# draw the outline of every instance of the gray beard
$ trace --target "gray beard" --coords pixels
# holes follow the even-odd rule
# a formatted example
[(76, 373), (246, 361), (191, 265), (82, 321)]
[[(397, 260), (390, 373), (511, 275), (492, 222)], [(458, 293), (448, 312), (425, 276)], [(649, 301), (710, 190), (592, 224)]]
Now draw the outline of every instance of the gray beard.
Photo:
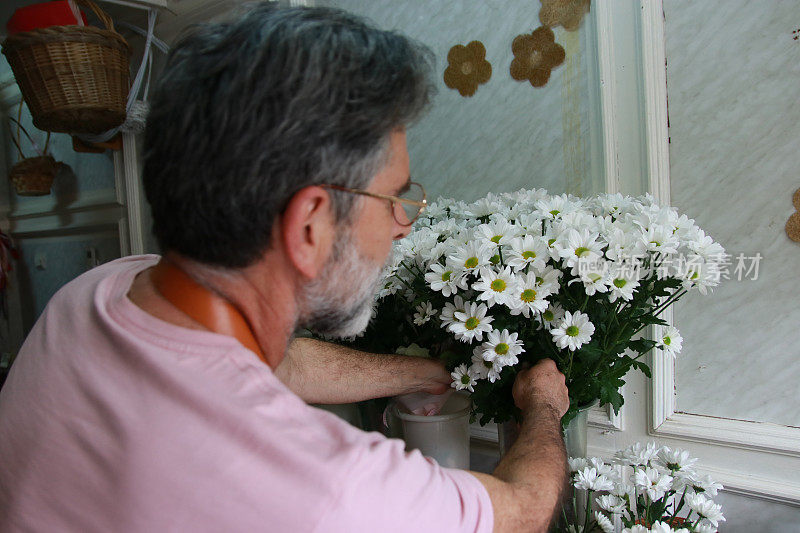
[(335, 242), (331, 257), (320, 275), (303, 287), (300, 299), (302, 314), (299, 321), (304, 327), (323, 336), (339, 338), (355, 337), (363, 332), (369, 323), (375, 306), (375, 299), (381, 284), (382, 266), (377, 266), (361, 256), (352, 238), (352, 234), (349, 230), (343, 237)]

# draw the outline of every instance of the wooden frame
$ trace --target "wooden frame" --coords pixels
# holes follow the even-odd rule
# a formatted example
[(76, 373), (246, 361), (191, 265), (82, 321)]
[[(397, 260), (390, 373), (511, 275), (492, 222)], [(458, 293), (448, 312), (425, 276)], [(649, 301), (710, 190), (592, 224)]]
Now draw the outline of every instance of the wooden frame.
[[(655, 354), (652, 358), (653, 378), (650, 385), (649, 412), (649, 431), (651, 435), (699, 442), (719, 446), (738, 448), (778, 456), (800, 457), (800, 428), (676, 412), (675, 366), (673, 359), (665, 354)], [(648, 149), (649, 190), (660, 204), (668, 204), (670, 200), (669, 148), (667, 104), (666, 67), (664, 32), (664, 16), (661, 0), (640, 0), (641, 33), (646, 145)], [(742, 494), (787, 503), (800, 504), (800, 483), (788, 483), (754, 475), (745, 475), (733, 469), (721, 468), (706, 468), (709, 472), (726, 485), (725, 489)], [(668, 309), (663, 316), (668, 323), (673, 324), (672, 309)], [(653, 333), (655, 339), (660, 335), (661, 326), (655, 326)]]

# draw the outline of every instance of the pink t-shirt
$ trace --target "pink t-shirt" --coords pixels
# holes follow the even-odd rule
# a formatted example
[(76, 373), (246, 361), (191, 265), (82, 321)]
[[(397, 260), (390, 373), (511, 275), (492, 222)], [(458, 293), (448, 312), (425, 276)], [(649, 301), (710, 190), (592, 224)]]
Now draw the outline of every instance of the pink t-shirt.
[(56, 293), (26, 340), (0, 397), (0, 531), (162, 532), (168, 531), (360, 532), (425, 531), (448, 532), (492, 531), (492, 505), (484, 486), (468, 472), (444, 468), (417, 452), (405, 453), (402, 441), (358, 430), (332, 414), (309, 406), (283, 385), (257, 357), (231, 337), (181, 328), (159, 320), (134, 305), (126, 296), (136, 274), (157, 262), (158, 256), (124, 258), (91, 270)]

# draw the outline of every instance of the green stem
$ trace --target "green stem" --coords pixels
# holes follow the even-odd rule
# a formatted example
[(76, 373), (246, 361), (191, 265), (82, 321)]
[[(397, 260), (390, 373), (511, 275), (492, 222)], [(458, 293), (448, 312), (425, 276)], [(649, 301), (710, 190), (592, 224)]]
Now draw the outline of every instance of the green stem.
[(593, 491), (591, 489), (587, 489), (585, 517), (584, 523), (584, 527), (583, 531), (587, 532), (590, 531), (588, 528), (590, 520), (591, 500), (591, 495)]

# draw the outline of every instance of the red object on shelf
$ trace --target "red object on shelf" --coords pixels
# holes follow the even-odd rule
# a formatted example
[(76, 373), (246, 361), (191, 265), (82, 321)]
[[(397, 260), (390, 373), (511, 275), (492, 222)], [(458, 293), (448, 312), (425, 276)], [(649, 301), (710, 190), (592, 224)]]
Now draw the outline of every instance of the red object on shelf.
[[(75, 16), (67, 0), (54, 0), (56, 1), (45, 2), (19, 8), (14, 13), (8, 21), (6, 26), (9, 35), (52, 26), (59, 26), (76, 25), (77, 23)], [(85, 14), (81, 12), (84, 24), (88, 24)]]

